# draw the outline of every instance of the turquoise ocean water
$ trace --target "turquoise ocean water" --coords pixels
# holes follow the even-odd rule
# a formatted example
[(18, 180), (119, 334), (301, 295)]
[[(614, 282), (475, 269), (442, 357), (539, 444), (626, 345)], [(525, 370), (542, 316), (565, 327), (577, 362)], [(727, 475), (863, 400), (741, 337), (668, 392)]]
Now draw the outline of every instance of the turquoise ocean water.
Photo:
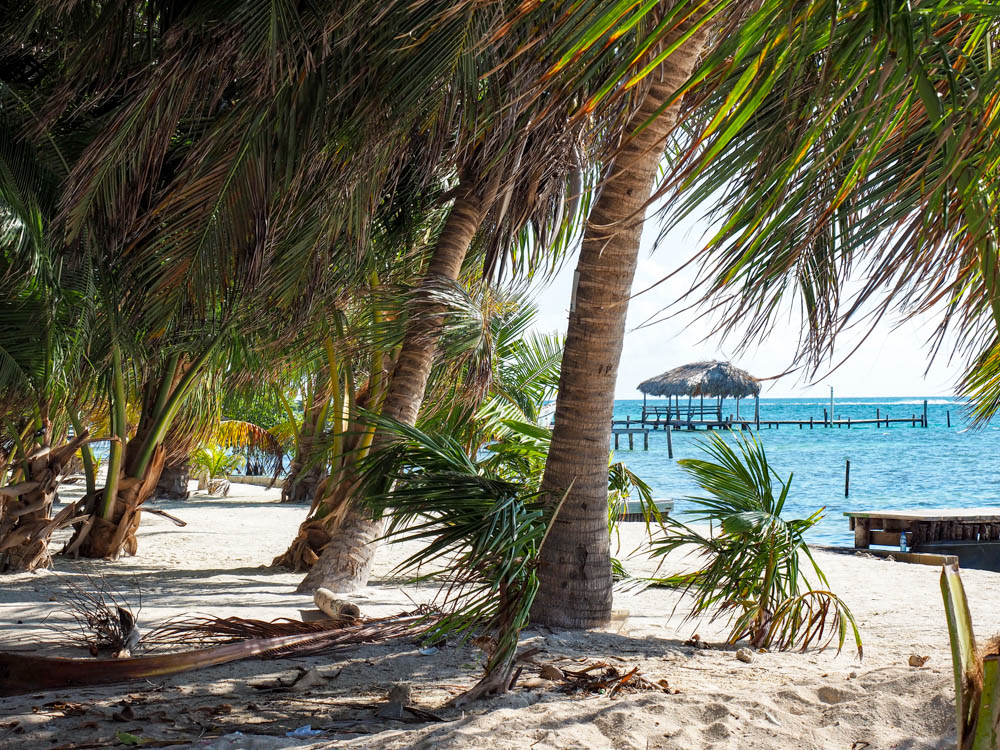
[[(759, 433), (770, 462), (782, 479), (794, 474), (785, 513), (786, 517), (806, 517), (817, 508), (826, 506), (826, 517), (812, 530), (812, 543), (850, 545), (854, 540), (843, 511), (932, 507), (947, 508), (994, 506), (1000, 511), (1000, 474), (996, 470), (1000, 449), (1000, 422), (980, 429), (967, 429), (962, 404), (943, 398), (928, 398), (928, 429), (901, 424), (814, 429), (782, 426), (778, 429), (761, 429)], [(623, 435), (615, 459), (622, 460), (652, 487), (655, 497), (675, 498), (675, 513), (689, 507), (682, 498), (700, 492), (676, 462), (678, 458), (699, 457), (698, 441), (705, 438), (705, 432), (674, 431), (673, 435), (674, 461), (668, 460), (665, 431), (650, 431), (649, 452), (641, 451), (641, 437), (637, 435), (636, 450), (629, 451)], [(845, 398), (834, 401), (837, 419), (874, 419), (877, 409), (893, 418), (922, 414), (923, 398)], [(811, 416), (821, 421), (830, 400), (805, 398), (801, 399), (761, 399), (761, 419), (807, 419)], [(615, 401), (615, 419), (640, 418), (642, 399)], [(844, 498), (845, 462), (850, 459), (850, 498)], [(753, 417), (753, 400), (741, 401), (740, 416)], [(726, 400), (723, 412), (725, 416), (735, 411), (735, 401)], [(647, 404), (666, 406), (666, 400), (650, 398)], [(951, 412), (951, 428), (946, 427), (946, 411)]]

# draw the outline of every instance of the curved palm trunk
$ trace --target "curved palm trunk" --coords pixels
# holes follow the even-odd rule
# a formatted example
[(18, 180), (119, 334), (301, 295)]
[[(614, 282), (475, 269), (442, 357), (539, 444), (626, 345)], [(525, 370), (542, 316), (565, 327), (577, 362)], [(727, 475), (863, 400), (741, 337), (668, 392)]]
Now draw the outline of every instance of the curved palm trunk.
[(187, 461), (177, 464), (165, 463), (154, 491), (155, 497), (170, 500), (186, 500), (190, 495), (188, 484), (190, 479), (190, 472)]
[[(608, 455), (617, 371), (623, 344), (627, 306), (637, 260), (646, 204), (650, 197), (663, 151), (663, 141), (675, 123), (678, 107), (676, 103), (623, 144), (617, 153), (606, 182), (590, 214), (578, 262), (574, 305), (570, 312), (551, 442), (541, 488), (556, 503), (570, 490), (541, 551), (539, 573), (540, 586), (532, 610), (533, 621), (564, 628), (598, 627), (610, 621), (612, 598), (612, 577), (607, 513)], [(651, 118), (689, 76), (704, 45), (706, 33), (702, 28), (664, 61), (638, 112), (633, 115), (626, 132), (633, 133)]]
[[(303, 416), (303, 422), (299, 430), (295, 456), (282, 486), (281, 503), (312, 503), (318, 487), (326, 478), (325, 465), (312, 465), (316, 450), (316, 444), (325, 429), (330, 399), (324, 386), (318, 381), (315, 386), (310, 385), (310, 398)], [(325, 375), (316, 381), (326, 379)]]
[[(470, 245), (482, 222), (485, 202), (474, 189), (466, 188), (459, 191), (439, 238), (420, 286), (416, 302), (418, 311), (408, 326), (381, 410), (382, 415), (410, 425), (415, 424), (428, 381), (445, 312), (441, 305), (426, 301), (426, 295), (439, 280), (456, 280)], [(377, 546), (372, 542), (382, 534), (382, 523), (349, 499), (349, 505), (338, 517), (334, 528), (330, 530), (331, 540), (298, 588), (301, 593), (324, 587), (336, 591), (349, 591), (367, 585)], [(376, 433), (373, 450), (384, 444), (385, 436)]]

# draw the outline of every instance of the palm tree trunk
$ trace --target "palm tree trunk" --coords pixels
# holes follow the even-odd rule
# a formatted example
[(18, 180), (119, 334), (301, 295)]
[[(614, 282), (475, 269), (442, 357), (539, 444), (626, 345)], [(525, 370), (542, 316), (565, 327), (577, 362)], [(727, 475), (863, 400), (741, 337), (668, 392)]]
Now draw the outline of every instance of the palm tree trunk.
[(190, 478), (190, 470), (186, 460), (181, 463), (165, 463), (154, 491), (156, 498), (171, 500), (187, 500), (190, 495), (188, 484)]
[(663, 62), (639, 110), (631, 116), (626, 133), (634, 133), (617, 152), (601, 194), (593, 206), (584, 235), (576, 273), (575, 305), (571, 307), (555, 413), (555, 424), (541, 488), (556, 503), (569, 491), (540, 554), (540, 586), (532, 610), (533, 621), (562, 628), (594, 628), (609, 622), (612, 602), (612, 578), (607, 513), (608, 456), (617, 372), (622, 349), (626, 317), (645, 213), (663, 153), (664, 140), (675, 123), (679, 106), (676, 102), (638, 132), (689, 76), (704, 45), (707, 32), (703, 26)]
[(115, 560), (124, 552), (129, 555), (136, 555), (138, 542), (136, 534), (141, 518), (142, 505), (154, 494), (167, 456), (164, 439), (183, 403), (198, 381), (218, 339), (214, 339), (193, 362), (184, 361), (179, 355), (171, 355), (158, 381), (146, 385), (143, 409), (134, 436), (128, 440), (128, 427), (125, 412), (126, 397), (123, 384), (120, 356), (114, 351), (112, 392), (112, 428), (119, 441), (113, 443), (105, 486), (93, 501), (85, 503), (81, 509), (89, 512), (89, 517), (77, 524), (74, 534), (60, 554)]
[(76, 451), (87, 443), (88, 433), (84, 431), (69, 442), (55, 448), (50, 448), (50, 436), (47, 432), (43, 445), (27, 454), (25, 461), (27, 467), (23, 481), (0, 488), (0, 572), (18, 572), (51, 567), (51, 555), (48, 550), (49, 539), (54, 531), (67, 525), (74, 515), (74, 505), (68, 505), (53, 518), (52, 510), (59, 482)]
[[(461, 186), (433, 252), (416, 297), (415, 312), (408, 326), (381, 410), (382, 415), (410, 425), (414, 425), (424, 396), (443, 322), (444, 307), (427, 299), (435, 285), (444, 280), (457, 280), (469, 247), (482, 222), (486, 203), (474, 189)], [(331, 540), (298, 588), (302, 593), (322, 587), (337, 591), (351, 591), (367, 584), (377, 546), (372, 542), (382, 534), (382, 522), (374, 518), (354, 500), (348, 500), (351, 504), (339, 517), (336, 528), (331, 531)], [(377, 432), (373, 444), (373, 451), (384, 445), (385, 437)]]

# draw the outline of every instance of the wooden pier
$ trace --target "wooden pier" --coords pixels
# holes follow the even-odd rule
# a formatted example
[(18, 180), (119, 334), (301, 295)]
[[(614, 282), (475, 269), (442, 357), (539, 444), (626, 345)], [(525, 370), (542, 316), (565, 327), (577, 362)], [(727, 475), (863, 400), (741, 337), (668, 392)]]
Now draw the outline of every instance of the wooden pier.
[(634, 451), (634, 435), (641, 434), (643, 438), (643, 450), (649, 451), (649, 428), (643, 426), (634, 422), (629, 422), (627, 427), (620, 427), (615, 425), (627, 424), (624, 422), (614, 421), (612, 424), (612, 433), (614, 437), (614, 446), (616, 450), (619, 449), (619, 439), (621, 435), (627, 435), (629, 449)]
[[(816, 429), (827, 428), (850, 429), (854, 427), (871, 426), (888, 428), (892, 425), (908, 425), (912, 427), (928, 427), (927, 404), (925, 399), (921, 413), (913, 413), (909, 416), (893, 416), (877, 407), (872, 418), (832, 417), (828, 409), (823, 409), (823, 417), (811, 417), (807, 419), (762, 419), (757, 408), (753, 418), (743, 417), (738, 412), (724, 416), (721, 411), (721, 398), (718, 403), (707, 407), (702, 404), (677, 405), (663, 406), (644, 406), (641, 417), (637, 419), (629, 418), (612, 420), (612, 429), (616, 437), (617, 448), (617, 434), (630, 434), (628, 431), (657, 430), (670, 428), (674, 430), (721, 429), (779, 429), (783, 426), (804, 429)], [(950, 427), (950, 411), (947, 420)]]
[(935, 542), (965, 542), (972, 543), (995, 542), (1000, 540), (1000, 508), (980, 508), (950, 509), (923, 509), (845, 512), (855, 536), (855, 548), (866, 549), (872, 544), (886, 546), (901, 546), (904, 541), (907, 549), (919, 548), (923, 545)]

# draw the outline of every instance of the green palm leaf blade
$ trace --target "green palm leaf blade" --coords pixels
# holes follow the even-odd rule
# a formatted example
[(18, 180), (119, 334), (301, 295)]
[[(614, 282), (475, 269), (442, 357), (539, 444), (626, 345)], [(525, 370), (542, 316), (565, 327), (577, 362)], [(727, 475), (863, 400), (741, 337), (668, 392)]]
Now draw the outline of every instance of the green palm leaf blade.
[(715, 533), (705, 533), (677, 519), (668, 517), (661, 524), (662, 534), (653, 537), (648, 545), (652, 555), (662, 557), (681, 550), (696, 555), (701, 564), (697, 570), (651, 579), (657, 584), (677, 587), (692, 600), (689, 618), (707, 614), (712, 618), (728, 621), (730, 644), (746, 638), (756, 647), (774, 646), (779, 649), (825, 647), (835, 641), (839, 652), (850, 635), (859, 657), (863, 654), (860, 632), (848, 605), (830, 590), (810, 588), (808, 578), (799, 565), (802, 557), (806, 559), (821, 584), (827, 580), (810, 552), (803, 535), (823, 517), (820, 509), (805, 519), (782, 519), (781, 515), (792, 481), (782, 481), (769, 463), (763, 445), (753, 436), (735, 432), (713, 435), (701, 445), (709, 459), (687, 459), (678, 462), (707, 493), (704, 497), (686, 498), (693, 506), (683, 514), (693, 521), (711, 524)]

